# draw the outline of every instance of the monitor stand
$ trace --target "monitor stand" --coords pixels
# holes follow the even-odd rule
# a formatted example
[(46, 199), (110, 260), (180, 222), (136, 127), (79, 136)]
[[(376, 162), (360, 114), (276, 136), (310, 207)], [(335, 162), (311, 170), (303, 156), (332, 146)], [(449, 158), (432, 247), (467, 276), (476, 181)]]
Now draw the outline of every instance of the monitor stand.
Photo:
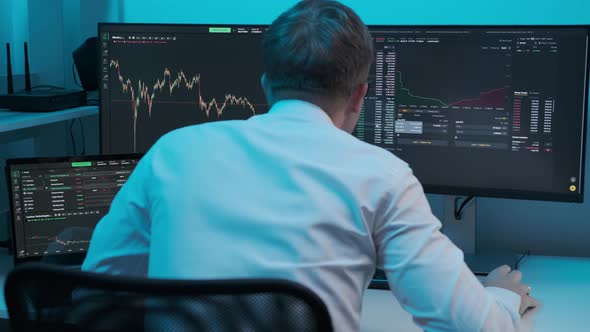
[(478, 250), (476, 243), (476, 206), (477, 204), (475, 196), (444, 196), (444, 213), (442, 223), (442, 232), (456, 245), (464, 252), (466, 263), (473, 273), (479, 275), (486, 275), (492, 270), (502, 265), (508, 265), (513, 269), (517, 268), (517, 264), (520, 254), (507, 250)]

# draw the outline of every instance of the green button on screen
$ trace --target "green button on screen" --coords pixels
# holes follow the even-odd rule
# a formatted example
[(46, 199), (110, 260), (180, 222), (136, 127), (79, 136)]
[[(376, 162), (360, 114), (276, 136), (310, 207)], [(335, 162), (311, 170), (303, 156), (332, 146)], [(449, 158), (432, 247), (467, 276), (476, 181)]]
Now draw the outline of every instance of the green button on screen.
[(231, 28), (227, 27), (210, 27), (209, 29), (209, 33), (231, 33)]
[(92, 162), (72, 162), (72, 167), (88, 167), (92, 165)]

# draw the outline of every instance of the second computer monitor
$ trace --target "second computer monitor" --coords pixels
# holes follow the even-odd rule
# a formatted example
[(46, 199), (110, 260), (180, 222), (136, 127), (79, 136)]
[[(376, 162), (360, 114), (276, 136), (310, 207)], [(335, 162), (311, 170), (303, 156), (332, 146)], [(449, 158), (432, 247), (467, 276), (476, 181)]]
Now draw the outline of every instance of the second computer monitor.
[(67, 157), (8, 159), (6, 168), (8, 179), (12, 219), (11, 228), (15, 262), (18, 263), (30, 260), (42, 260), (60, 262), (81, 263), (88, 248), (92, 233), (96, 224), (109, 210), (112, 200), (123, 186), (142, 156), (134, 153), (133, 155), (107, 155)]

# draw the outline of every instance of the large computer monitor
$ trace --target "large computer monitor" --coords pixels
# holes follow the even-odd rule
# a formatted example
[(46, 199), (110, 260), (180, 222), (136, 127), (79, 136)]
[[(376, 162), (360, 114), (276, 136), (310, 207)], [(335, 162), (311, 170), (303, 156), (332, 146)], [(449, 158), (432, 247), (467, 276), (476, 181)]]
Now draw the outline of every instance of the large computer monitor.
[[(370, 89), (354, 136), (389, 150), (408, 163), (428, 193), (452, 194), (581, 202), (583, 197), (583, 182), (588, 80), (588, 26), (370, 26), (375, 46), (375, 60), (370, 79)], [(101, 145), (103, 153), (145, 152), (161, 135), (175, 128), (209, 121), (246, 118), (269, 110), (259, 83), (263, 69), (261, 47), (264, 26), (100, 24), (99, 28), (101, 67)]]
[(269, 111), (260, 84), (262, 70), (262, 36), (266, 26), (222, 25), (120, 24), (99, 24), (100, 52), (100, 99), (101, 153), (123, 153), (146, 152), (160, 136), (174, 129), (189, 125), (220, 120), (243, 119)]

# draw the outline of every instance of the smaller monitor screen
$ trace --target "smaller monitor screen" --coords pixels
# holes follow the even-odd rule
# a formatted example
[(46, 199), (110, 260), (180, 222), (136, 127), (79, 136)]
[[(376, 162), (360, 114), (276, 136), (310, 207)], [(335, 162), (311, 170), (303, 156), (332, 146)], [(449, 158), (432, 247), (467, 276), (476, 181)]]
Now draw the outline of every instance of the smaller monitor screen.
[(78, 158), (49, 158), (8, 160), (7, 168), (11, 194), (13, 241), (17, 259), (74, 253), (85, 253), (95, 226), (108, 211), (112, 200), (129, 176), (140, 159), (140, 155), (127, 155), (125, 156), (101, 156)]

